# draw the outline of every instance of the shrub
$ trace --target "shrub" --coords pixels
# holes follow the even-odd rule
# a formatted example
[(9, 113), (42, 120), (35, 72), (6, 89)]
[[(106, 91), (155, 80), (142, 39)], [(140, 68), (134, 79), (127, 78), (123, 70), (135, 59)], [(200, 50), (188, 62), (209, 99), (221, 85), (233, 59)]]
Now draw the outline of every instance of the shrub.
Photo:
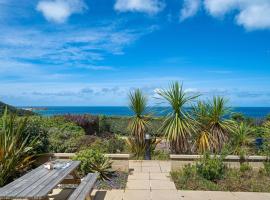
[(164, 150), (155, 150), (152, 154), (152, 159), (155, 160), (168, 160), (170, 159), (170, 155), (168, 151)]
[(84, 131), (82, 128), (71, 122), (67, 122), (63, 117), (52, 117), (50, 118), (42, 118), (43, 120), (42, 122), (45, 129), (48, 131), (49, 149), (50, 152), (64, 152), (71, 153), (75, 152), (80, 149), (80, 145), (85, 135)]
[(116, 136), (113, 137), (106, 141), (107, 151), (107, 153), (119, 153), (123, 152), (126, 148), (126, 141), (120, 137), (116, 135)]
[(34, 116), (36, 117), (31, 117), (29, 118), (25, 127), (22, 134), (25, 137), (29, 136), (29, 140), (31, 141), (35, 139), (37, 137), (39, 138), (36, 146), (35, 147), (35, 153), (39, 154), (41, 153), (45, 153), (49, 152), (49, 144), (48, 131), (44, 126), (42, 122), (42, 118), (38, 116)]
[(108, 180), (113, 172), (111, 168), (111, 165), (112, 163), (109, 158), (105, 157), (101, 152), (95, 149), (85, 149), (87, 150), (83, 150), (76, 154), (76, 155), (73, 160), (77, 160), (81, 161), (80, 167), (79, 168), (79, 172), (84, 176), (89, 173), (94, 173), (98, 172), (102, 180)]
[(225, 174), (226, 166), (223, 162), (223, 160), (222, 156), (218, 157), (216, 154), (212, 159), (210, 156), (210, 154), (206, 153), (200, 162), (196, 164), (196, 168), (199, 175), (208, 180), (213, 181), (219, 180), (223, 178)]
[(268, 162), (264, 162), (264, 170), (267, 175), (270, 176), (270, 161), (266, 161)]
[(14, 114), (7, 115), (7, 109), (6, 109), (2, 118), (2, 126), (0, 130), (0, 188), (7, 183), (18, 174), (23, 172), (27, 170), (32, 162), (34, 154), (33, 150), (37, 142), (38, 136), (36, 136), (30, 139), (30, 135), (28, 134), (23, 135), (23, 131), (26, 126), (27, 122), (27, 118), (22, 118), (18, 121)]
[(101, 138), (96, 139), (96, 141), (89, 146), (89, 148), (98, 150), (103, 153), (119, 153), (123, 152), (126, 148), (126, 141), (120, 137), (116, 135), (108, 139), (99, 139)]
[(82, 127), (87, 135), (97, 135), (99, 132), (99, 120), (98, 116), (86, 115), (64, 115), (64, 119), (65, 119), (70, 122), (72, 122), (81, 127)]
[(240, 166), (240, 172), (244, 173), (247, 172), (251, 171), (252, 169), (252, 168), (249, 164), (245, 162), (246, 163), (241, 163)]

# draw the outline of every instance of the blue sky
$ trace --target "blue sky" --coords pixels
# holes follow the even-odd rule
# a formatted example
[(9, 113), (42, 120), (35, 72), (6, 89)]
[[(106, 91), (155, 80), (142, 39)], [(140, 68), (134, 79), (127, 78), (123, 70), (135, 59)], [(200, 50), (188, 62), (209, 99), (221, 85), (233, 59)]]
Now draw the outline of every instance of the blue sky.
[(166, 88), (171, 81), (183, 82), (186, 91), (200, 93), (204, 99), (217, 95), (225, 96), (229, 99), (232, 106), (270, 106), (270, 0), (264, 0), (31, 0), (0, 0), (0, 100), (15, 105), (27, 106), (70, 105), (109, 105), (118, 106), (127, 104), (127, 92), (135, 88), (141, 88), (149, 97), (150, 103), (154, 104), (155, 89)]

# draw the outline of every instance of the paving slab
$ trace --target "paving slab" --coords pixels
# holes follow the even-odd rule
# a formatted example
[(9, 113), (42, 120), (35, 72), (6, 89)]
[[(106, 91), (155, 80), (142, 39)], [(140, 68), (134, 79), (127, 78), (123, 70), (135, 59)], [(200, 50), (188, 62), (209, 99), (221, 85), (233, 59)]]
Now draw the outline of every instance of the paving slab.
[(128, 176), (128, 180), (149, 180), (150, 178), (150, 174), (148, 173), (141, 173), (136, 172), (132, 173), (132, 174)]
[(125, 190), (107, 190), (109, 191), (102, 190), (98, 190), (100, 191), (96, 191), (93, 199), (96, 200), (121, 200), (123, 199), (124, 191)]
[(180, 199), (181, 200), (211, 200), (208, 192), (206, 191), (185, 191), (179, 190), (178, 192)]
[(160, 172), (161, 174), (161, 169), (158, 165), (158, 167), (142, 167), (142, 172)]
[(127, 190), (150, 190), (150, 181), (148, 180), (128, 180), (126, 187)]
[(150, 180), (168, 180), (169, 181), (170, 180), (170, 176), (169, 173), (154, 173), (150, 172)]
[(135, 166), (137, 167), (129, 167), (130, 171), (133, 172), (142, 172), (142, 167)]
[(270, 200), (270, 193), (264, 193), (248, 192), (233, 192), (233, 195), (237, 198), (235, 199), (246, 200)]
[(176, 190), (175, 184), (171, 181), (167, 180), (150, 180), (151, 191), (152, 190)]
[(150, 190), (125, 190), (123, 198), (123, 200), (149, 200), (151, 199)]
[(151, 193), (151, 199), (154, 200), (179, 200), (179, 198), (177, 190), (152, 190)]

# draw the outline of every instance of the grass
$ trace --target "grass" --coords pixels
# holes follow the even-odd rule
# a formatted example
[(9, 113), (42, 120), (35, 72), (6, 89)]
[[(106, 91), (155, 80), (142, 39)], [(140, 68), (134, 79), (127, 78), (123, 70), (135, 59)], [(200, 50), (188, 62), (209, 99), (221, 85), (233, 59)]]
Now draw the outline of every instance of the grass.
[(171, 172), (172, 179), (173, 179), (178, 190), (202, 190), (217, 191), (248, 192), (270, 192), (270, 176), (263, 172), (263, 170), (255, 171), (249, 168), (241, 169), (227, 169), (223, 178), (219, 180), (210, 181), (200, 176), (197, 172), (195, 166), (186, 166), (186, 167), (178, 171)]

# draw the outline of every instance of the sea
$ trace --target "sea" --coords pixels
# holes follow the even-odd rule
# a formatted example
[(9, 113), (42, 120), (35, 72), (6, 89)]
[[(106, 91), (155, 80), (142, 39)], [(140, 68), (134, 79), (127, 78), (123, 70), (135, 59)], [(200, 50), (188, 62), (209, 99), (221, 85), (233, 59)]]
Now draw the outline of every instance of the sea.
[[(128, 107), (120, 106), (50, 106), (46, 107), (30, 107), (35, 109), (33, 111), (41, 115), (46, 116), (60, 115), (71, 114), (87, 114), (98, 115), (121, 116), (130, 116), (133, 114), (129, 108)], [(241, 113), (248, 117), (257, 118), (264, 118), (268, 115), (270, 114), (270, 107), (233, 107), (231, 108), (230, 108), (232, 112), (237, 113)], [(169, 112), (169, 108), (163, 107), (151, 107), (150, 109), (149, 107), (149, 112), (154, 115), (159, 116), (165, 115)]]

